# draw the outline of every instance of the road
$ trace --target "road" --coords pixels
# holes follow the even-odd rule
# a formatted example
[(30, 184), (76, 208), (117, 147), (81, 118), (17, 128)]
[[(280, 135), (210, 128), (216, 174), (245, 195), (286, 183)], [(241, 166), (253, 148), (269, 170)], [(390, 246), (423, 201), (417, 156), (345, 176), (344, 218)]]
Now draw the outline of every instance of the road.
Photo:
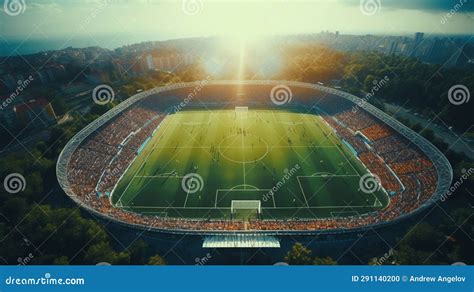
[[(464, 152), (470, 159), (474, 159), (474, 141), (470, 141), (462, 134), (456, 133), (454, 128), (450, 129), (450, 125), (445, 124), (445, 122), (437, 118), (434, 123), (430, 118), (428, 118), (418, 115), (410, 110), (397, 105), (384, 102), (384, 105), (387, 112), (393, 115), (397, 118), (402, 118), (408, 120), (414, 124), (419, 124), (422, 128), (432, 130), (436, 137), (440, 139), (449, 145), (450, 149), (456, 152)], [(471, 125), (470, 130), (474, 129), (474, 125)]]

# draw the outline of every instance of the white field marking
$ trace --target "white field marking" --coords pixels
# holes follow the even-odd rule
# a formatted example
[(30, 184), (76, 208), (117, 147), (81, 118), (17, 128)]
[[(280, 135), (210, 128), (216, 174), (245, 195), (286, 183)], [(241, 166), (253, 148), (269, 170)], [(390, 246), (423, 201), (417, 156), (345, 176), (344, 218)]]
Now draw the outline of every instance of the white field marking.
[(308, 207), (309, 207), (309, 203), (308, 202), (304, 191), (300, 181), (297, 175), (297, 180), (300, 187), (300, 189), (301, 191), (307, 206)]
[(245, 185), (241, 184), (242, 185), (237, 185), (231, 188), (230, 190), (243, 190), (238, 187), (246, 187), (244, 188), (249, 187), (250, 189), (257, 190), (261, 190), (257, 187), (249, 184)]
[[(333, 147), (337, 147), (337, 145), (331, 139), (331, 137), (335, 137), (332, 127), (328, 125), (326, 121), (319, 115), (311, 115), (311, 117), (308, 116), (307, 119), (313, 120), (313, 122), (316, 126), (322, 133), (325, 138), (322, 142), (330, 141), (329, 142), (329, 144), (335, 146)], [(340, 139), (339, 139), (336, 135), (337, 140), (342, 140)], [(327, 133), (327, 138), (326, 136)]]
[(311, 166), (312, 163), (309, 161), (307, 160), (309, 159), (304, 159), (296, 150), (292, 149), (291, 149), (296, 155), (299, 159), (301, 161), (307, 165)]
[[(300, 161), (300, 162), (304, 163), (308, 165), (312, 165), (311, 164), (308, 160), (303, 158), (298, 152), (293, 149), (294, 148), (317, 148), (315, 147), (308, 146), (304, 147), (286, 146), (289, 148), (297, 155)], [(314, 123), (306, 122), (282, 122), (278, 121), (274, 113), (274, 111), (272, 111), (271, 110), (275, 125), (276, 124), (282, 124), (293, 125), (308, 124), (312, 124)], [(303, 115), (301, 119), (302, 120), (307, 120), (307, 118), (306, 114), (301, 114)], [(271, 150), (274, 148), (282, 148), (273, 146), (269, 149)], [(278, 134), (280, 134), (276, 131), (273, 131)], [(331, 146), (329, 147), (333, 147), (335, 146)], [(282, 140), (284, 139), (279, 139)]]
[[(246, 152), (242, 151), (242, 161), (245, 163), (242, 163), (243, 169), (244, 188), (245, 190), (246, 186), (246, 178), (245, 159), (245, 153)], [(242, 148), (243, 149), (245, 149), (244, 139), (244, 135), (243, 132), (241, 134)], [(241, 124), (242, 131), (243, 131), (244, 128), (243, 123), (242, 117), (240, 120)], [(268, 149), (266, 153), (264, 156), (266, 156), (268, 153)]]
[[(373, 194), (375, 198), (375, 200), (373, 206), (374, 207), (382, 207), (383, 206), (379, 199)], [(379, 206), (375, 206), (377, 205), (377, 201), (380, 205)]]
[[(336, 147), (340, 152), (340, 150), (336, 145), (332, 146), (314, 146), (302, 145), (300, 146), (272, 146), (272, 148), (292, 148), (296, 147), (309, 148), (307, 147), (314, 148), (331, 148)], [(182, 149), (189, 148), (207, 148), (205, 147), (193, 146), (189, 147), (185, 146), (180, 146), (182, 147), (168, 147), (169, 148), (184, 148)], [(147, 176), (150, 177), (171, 177), (169, 176), (163, 176), (160, 175), (156, 176)], [(171, 123), (167, 120), (169, 124), (180, 124), (178, 123)], [(166, 147), (162, 147), (158, 146), (154, 148), (166, 148)], [(229, 146), (232, 147), (236, 147), (241, 148), (241, 146)], [(274, 205), (275, 206), (276, 206), (275, 202), (273, 197)], [(297, 207), (294, 209), (298, 209), (302, 207)], [(135, 176), (138, 177), (146, 177), (144, 176)], [(275, 119), (274, 113), (273, 115), (274, 119)], [(305, 118), (309, 119), (309, 116)], [(175, 176), (171, 176), (172, 179)], [(310, 124), (314, 124), (312, 123), (307, 123)], [(188, 208), (192, 208), (190, 207), (185, 207)], [(305, 196), (304, 191), (303, 194)], [(157, 208), (161, 208), (163, 207), (159, 207)], [(281, 207), (284, 208), (286, 207)]]
[[(120, 196), (115, 205), (113, 204), (112, 203), (112, 198), (115, 193), (116, 188), (125, 175), (131, 167), (138, 157), (138, 155), (135, 155), (135, 156), (125, 170), (121, 175), (114, 186), (111, 193), (110, 198), (109, 200), (112, 206), (119, 207), (118, 205), (119, 201), (122, 205), (121, 199), (124, 193), (122, 192), (121, 196)], [(127, 189), (128, 187), (130, 185), (127, 185)]]
[[(158, 216), (163, 218), (167, 218), (168, 217), (167, 213), (169, 212), (162, 212), (150, 211), (147, 211), (143, 212), (139, 212), (144, 215), (148, 214)], [(164, 214), (164, 216), (158, 215), (160, 214)]]
[[(323, 177), (321, 176), (305, 176), (301, 175), (303, 176), (297, 176), (297, 179), (304, 197), (306, 198), (305, 193), (300, 182), (300, 177), (303, 178), (308, 178)], [(365, 207), (367, 208), (368, 207), (372, 208), (375, 207), (375, 203), (371, 205), (357, 206), (348, 205), (344, 206), (330, 206), (332, 207), (337, 208), (352, 207), (350, 208), (357, 207), (361, 207), (359, 208)], [(330, 175), (332, 176), (327, 176), (328, 178), (333, 177), (359, 177), (359, 175)], [(375, 194), (371, 193), (373, 197), (377, 200), (378, 200)], [(308, 208), (317, 208), (315, 207), (309, 207), (309, 205), (308, 204)]]
[[(312, 124), (311, 122), (304, 122), (298, 121), (300, 122), (286, 121), (282, 121), (281, 119), (277, 119), (276, 115), (274, 110), (271, 110), (273, 121), (276, 124), (295, 125)], [(302, 121), (304, 118), (307, 114), (305, 113), (299, 113), (285, 112), (286, 114), (290, 114), (303, 115)], [(281, 111), (280, 113), (282, 113)]]
[[(351, 167), (351, 168), (358, 174), (354, 176), (358, 176), (361, 177), (360, 173), (357, 170), (350, 161), (350, 159), (346, 156), (345, 152), (332, 141), (331, 140), (332, 143), (346, 160), (347, 162)], [(323, 118), (320, 117), (322, 116), (314, 116), (315, 119), (320, 119), (322, 122), (322, 126), (323, 124), (326, 128), (330, 128), (332, 129)], [(381, 203), (375, 195), (374, 193), (371, 193), (374, 198), (374, 207), (377, 200)], [(360, 162), (364, 168), (368, 170), (366, 166), (361, 162)], [(385, 194), (388, 198), (388, 199), (390, 203), (390, 197), (386, 194)], [(333, 135), (333, 133), (334, 132), (330, 131), (330, 134)], [(368, 171), (369, 173), (371, 172), (369, 171)], [(342, 145), (342, 140), (341, 143)]]
[[(301, 210), (308, 209), (332, 209), (330, 208), (339, 209), (343, 209), (348, 207), (353, 208), (373, 208), (373, 205), (347, 205), (345, 206), (323, 206), (301, 207), (261, 207), (262, 210), (270, 210), (279, 209), (292, 210), (297, 209)], [(212, 210), (216, 209), (225, 210), (225, 209), (230, 210), (230, 207), (180, 207), (166, 206), (168, 207), (160, 206), (138, 206), (135, 205), (131, 206), (124, 206), (124, 208), (129, 208), (134, 209), (132, 208), (149, 209), (178, 209), (182, 210), (189, 209), (199, 209)], [(337, 210), (332, 212), (338, 212)]]
[[(298, 152), (292, 149), (294, 153), (295, 153), (297, 157), (298, 155), (299, 160), (308, 165), (311, 165), (310, 161), (307, 161), (309, 160), (303, 158)], [(303, 116), (303, 119), (307, 118), (305, 117), (307, 116)], [(288, 146), (289, 148), (293, 148), (294, 147)], [(280, 123), (284, 124), (286, 123), (282, 122)], [(303, 122), (300, 123), (303, 124)], [(277, 121), (276, 123), (278, 123)]]
[(208, 120), (204, 122), (172, 122), (172, 124), (186, 126), (206, 125), (211, 124), (211, 120), (212, 120), (214, 114), (213, 114), (211, 110), (210, 113), (208, 115)]
[[(331, 213), (330, 211), (331, 217), (335, 218), (337, 217), (341, 217), (340, 214), (347, 213), (355, 215), (360, 216), (360, 213), (356, 211), (331, 211)], [(338, 213), (339, 215), (339, 216), (337, 215)], [(333, 214), (335, 213), (336, 215)]]
[[(148, 158), (151, 154), (153, 152), (158, 148), (155, 148), (157, 147), (153, 148), (144, 161), (144, 162), (148, 160)], [(164, 133), (168, 130), (169, 126), (167, 127), (162, 132), (161, 130), (161, 134), (160, 138), (161, 138), (166, 134)], [(138, 191), (136, 195), (129, 201), (133, 201), (133, 199), (137, 196), (139, 192)], [(173, 159), (170, 159), (166, 164), (166, 165), (170, 163)], [(137, 171), (132, 179), (133, 180), (136, 176), (138, 172), (139, 171)], [(172, 158), (173, 158), (179, 153), (175, 153)], [(142, 168), (143, 164), (142, 164), (139, 169), (140, 170)], [(130, 182), (126, 189), (127, 190), (130, 184)], [(193, 139), (195, 138), (191, 136), (192, 140)], [(169, 124), (174, 124), (172, 123), (166, 123)], [(125, 194), (125, 190), (124, 193), (121, 195)], [(189, 142), (192, 143), (192, 141)]]
[[(282, 145), (276, 146), (272, 145), (271, 148), (336, 148), (337, 146), (321, 146), (301, 145), (293, 145), (295, 146)], [(208, 149), (212, 147), (210, 146), (177, 146), (179, 147), (173, 146), (157, 146), (154, 148), (167, 149), (165, 148), (176, 149)], [(243, 148), (268, 148), (268, 146), (246, 146)], [(237, 148), (239, 149), (243, 147), (241, 146), (227, 146), (225, 148)], [(234, 135), (230, 135), (232, 136), (227, 136), (226, 138), (234, 136)], [(238, 137), (238, 135), (235, 135), (236, 136)]]
[(356, 174), (350, 175), (338, 175), (330, 174), (326, 175), (322, 174), (316, 174), (311, 175), (300, 175), (296, 177), (300, 177), (307, 178), (324, 177), (356, 177), (361, 177), (358, 175), (354, 175)]
[(148, 177), (177, 177), (181, 178), (185, 176), (174, 175), (172, 175), (176, 173), (176, 170), (173, 170), (173, 171), (162, 173), (155, 175), (137, 175), (134, 177), (139, 177), (143, 178)]
[(359, 176), (360, 176), (359, 172), (357, 171), (350, 161), (346, 156), (343, 150), (342, 150), (338, 147), (336, 147), (338, 151), (339, 151), (346, 161), (347, 164), (349, 164), (353, 171)]
[[(247, 147), (245, 146), (243, 141), (242, 142), (242, 146), (226, 146), (224, 147), (224, 151), (221, 150), (221, 145), (226, 139), (231, 138), (235, 136), (237, 138), (232, 141), (234, 142), (240, 136), (238, 135), (231, 135), (226, 137), (219, 143), (218, 148), (220, 154), (227, 160), (231, 162), (244, 164), (249, 163), (253, 163), (256, 161), (260, 161), (264, 159), (269, 153), (269, 148), (268, 144), (265, 140), (261, 140), (266, 144), (265, 148), (264, 146), (260, 147), (266, 149), (266, 152), (261, 157), (256, 160), (246, 161), (245, 160), (241, 161), (235, 160), (230, 158), (225, 155), (225, 150), (232, 148), (242, 149), (249, 148), (249, 149), (254, 148), (258, 148), (256, 147), (250, 147), (252, 146)], [(244, 159), (244, 152), (242, 152), (242, 156)], [(243, 140), (243, 136), (242, 135), (242, 140)], [(245, 181), (244, 179), (244, 183), (245, 185)], [(256, 135), (251, 135), (254, 136)]]
[[(359, 172), (358, 172), (346, 156), (344, 152), (344, 151), (341, 150), (340, 147), (337, 146), (336, 143), (329, 138), (327, 139), (334, 145), (344, 158), (346, 161), (358, 176), (360, 176)], [(319, 127), (323, 127), (320, 125), (327, 125), (322, 122), (326, 122), (319, 116), (318, 115), (320, 121), (317, 123), (321, 126)], [(341, 139), (337, 139), (341, 141), (341, 145), (343, 144)], [(332, 132), (330, 132), (330, 135), (332, 135)], [(324, 135), (324, 130), (322, 130), (323, 132)]]
[[(321, 131), (324, 135), (324, 133), (318, 120), (314, 116), (314, 121), (307, 124), (315, 125), (315, 124), (319, 126), (320, 129), (317, 131)], [(338, 147), (332, 143), (331, 142), (332, 146), (321, 146), (311, 147), (313, 148), (326, 147), (330, 147), (330, 148), (334, 147)], [(307, 120), (309, 119), (308, 115), (304, 114), (302, 114), (302, 116), (301, 120)], [(274, 111), (271, 111), (273, 119), (274, 119), (274, 123), (276, 123), (278, 122), (274, 113)], [(306, 160), (308, 159), (302, 159), (296, 151), (294, 151), (300, 159), (302, 161), (306, 163), (307, 163)], [(280, 134), (276, 131), (274, 132), (280, 136), (280, 142), (281, 140), (285, 140), (286, 135), (283, 137), (279, 135)], [(312, 150), (306, 158), (313, 154), (316, 151)], [(275, 146), (271, 146), (270, 150), (274, 149), (272, 148), (278, 148)], [(286, 146), (290, 148), (293, 146)], [(272, 129), (273, 131), (273, 128), (269, 128)], [(328, 139), (326, 138), (327, 139), (323, 141), (325, 141)], [(308, 148), (308, 146), (305, 147)]]
[(131, 206), (124, 206), (124, 208), (137, 208), (144, 209), (178, 209), (182, 210), (189, 209), (203, 209), (207, 210), (222, 209), (232, 209), (229, 207), (181, 207), (165, 206), (167, 207), (161, 206), (138, 206), (135, 205)]
[(292, 126), (304, 125), (305, 124), (311, 125), (313, 123), (307, 122), (274, 122), (277, 124), (282, 124)]
[[(335, 146), (342, 156), (346, 161), (355, 173), (359, 176), (360, 176), (359, 172), (357, 171), (349, 160), (346, 156), (344, 152), (344, 151), (341, 150), (340, 147), (337, 146), (336, 143), (329, 138), (327, 139)], [(323, 118), (319, 117), (320, 120), (318, 124), (321, 125), (322, 123), (322, 119)], [(342, 140), (338, 138), (338, 140), (340, 140), (342, 145)], [(332, 132), (330, 132), (330, 135), (332, 135)], [(324, 134), (324, 129), (323, 132)]]
[(186, 208), (186, 204), (188, 199), (189, 193), (189, 189), (188, 192), (187, 192), (184, 204), (184, 206), (182, 207)]
[[(303, 121), (294, 122), (292, 121), (282, 121), (281, 118), (279, 119), (278, 120), (273, 110), (271, 112), (275, 124), (296, 125), (312, 124), (314, 123)], [(304, 113), (300, 113), (296, 115), (302, 115), (304, 116), (300, 119), (302, 120), (306, 120), (306, 115), (308, 115)]]
[[(345, 151), (344, 151), (335, 145), (334, 142), (332, 142), (337, 149), (345, 159), (346, 161), (351, 167), (357, 175), (356, 176), (362, 177), (350, 161), (350, 159), (346, 157)], [(377, 196), (373, 193), (370, 194), (374, 197), (374, 206), (372, 207), (375, 207), (375, 204), (377, 200), (381, 203), (380, 200), (378, 200)], [(365, 165), (363, 165), (365, 169), (366, 168), (367, 169)], [(387, 196), (389, 199), (390, 200), (389, 196), (387, 194)], [(342, 145), (342, 140), (341, 143)], [(362, 163), (361, 161), (360, 163)], [(342, 149), (342, 146), (341, 147)], [(370, 174), (370, 171), (369, 172)]]
[(138, 176), (133, 177), (133, 179), (138, 178), (179, 178), (181, 179), (185, 176), (181, 176), (177, 175), (178, 176), (173, 175), (159, 174), (160, 175), (147, 176), (149, 175), (140, 176), (136, 175)]
[[(153, 151), (149, 153), (147, 157), (142, 164), (139, 169), (132, 178), (128, 185), (126, 189), (122, 195), (122, 197), (124, 193), (125, 195), (125, 191), (128, 190), (129, 187), (133, 179), (135, 179), (137, 177), (136, 173), (142, 168), (143, 164), (148, 158), (151, 154), (151, 153), (155, 151), (157, 147), (156, 147), (152, 150)], [(168, 122), (171, 120), (167, 120), (167, 124), (169, 125), (173, 125), (180, 124), (182, 123), (176, 123), (178, 122), (172, 123), (174, 122)], [(165, 136), (164, 135), (164, 132), (163, 131), (161, 137)], [(134, 197), (135, 197), (139, 194), (137, 193)], [(170, 127), (168, 126), (166, 129), (167, 129)], [(194, 147), (197, 148), (201, 148), (199, 147)], [(162, 177), (160, 176), (155, 176), (158, 177)], [(192, 136), (191, 138), (193, 138), (195, 140)], [(209, 119), (211, 119), (210, 117)], [(175, 155), (177, 155), (176, 153)], [(237, 137), (238, 139), (238, 136)]]
[[(272, 189), (261, 189), (257, 188), (249, 189), (238, 189), (232, 188), (230, 189), (216, 189), (216, 193), (215, 200), (214, 208), (218, 208), (217, 206), (218, 202), (219, 192), (226, 192), (226, 194), (224, 196), (232, 192), (264, 192), (264, 191), (268, 193)], [(275, 203), (274, 202), (274, 207), (276, 207)], [(241, 186), (240, 184), (239, 186)]]
[[(157, 148), (153, 148), (151, 149), (150, 149), (148, 154), (146, 158), (144, 159), (143, 160), (141, 164), (135, 173), (124, 191), (119, 199), (119, 201), (126, 192), (131, 184), (131, 183), (137, 176), (137, 175), (140, 171), (150, 156), (156, 149)], [(169, 127), (168, 123), (166, 123), (166, 127), (167, 126), (163, 131), (160, 131), (161, 133), (162, 134), (158, 136), (161, 138), (165, 135), (164, 134)], [(155, 141), (150, 141), (147, 143), (153, 142)], [(138, 194), (137, 194), (133, 197), (135, 198)], [(167, 119), (168, 115), (167, 117), (164, 119)], [(148, 146), (152, 145), (150, 144), (151, 145), (146, 145)], [(165, 120), (161, 121), (164, 122), (164, 121)], [(151, 139), (154, 140), (156, 139)], [(144, 147), (147, 148), (149, 147)], [(138, 154), (137, 157), (139, 156)], [(145, 150), (144, 148), (143, 150)]]
[(274, 207), (275, 208), (276, 208), (275, 195), (273, 194), (271, 195)]
[[(147, 159), (146, 159), (145, 159), (133, 176), (130, 180), (126, 188), (125, 189), (122, 193), (117, 202), (120, 201), (123, 196), (127, 191), (131, 184), (131, 183), (136, 176), (143, 165)], [(166, 115), (164, 119), (161, 122), (155, 129), (161, 126), (164, 122), (168, 120), (168, 115)], [(164, 132), (169, 128), (168, 123), (165, 124), (166, 128), (164, 130), (159, 132)], [(129, 167), (135, 162), (139, 155), (136, 155), (135, 159), (132, 161)], [(148, 158), (151, 153), (155, 149), (151, 149), (149, 155), (146, 157)], [(120, 180), (118, 180), (116, 184), (117, 185), (119, 184)], [(161, 137), (165, 134), (163, 133), (162, 133)], [(153, 141), (149, 141), (149, 143), (151, 142)], [(124, 174), (122, 175), (125, 175), (125, 171)]]
[[(203, 149), (203, 147), (197, 146), (196, 147), (192, 146), (184, 146), (180, 147), (172, 147), (179, 150), (183, 149), (189, 149), (194, 148), (199, 149)], [(194, 136), (186, 132), (190, 137), (191, 139), (189, 143), (190, 144), (194, 141), (196, 141), (196, 136), (200, 135), (199, 134), (199, 132), (194, 135)], [(167, 165), (174, 160), (173, 158), (177, 156), (179, 152), (179, 151), (177, 153), (173, 154), (172, 159), (171, 159), (167, 162), (165, 166)], [(161, 147), (154, 147), (153, 151), (154, 151)], [(181, 124), (179, 123), (169, 123), (172, 124)], [(165, 134), (166, 133), (162, 133), (162, 138)], [(204, 152), (206, 153), (210, 155), (208, 152)]]

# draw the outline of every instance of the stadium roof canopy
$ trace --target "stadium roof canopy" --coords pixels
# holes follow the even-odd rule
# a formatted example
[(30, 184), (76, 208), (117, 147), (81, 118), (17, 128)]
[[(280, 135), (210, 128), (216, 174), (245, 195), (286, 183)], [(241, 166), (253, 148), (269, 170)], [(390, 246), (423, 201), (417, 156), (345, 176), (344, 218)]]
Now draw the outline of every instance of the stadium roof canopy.
[(202, 248), (280, 248), (280, 243), (275, 237), (271, 236), (260, 235), (252, 234), (232, 234), (228, 235), (219, 235), (209, 236), (205, 237)]

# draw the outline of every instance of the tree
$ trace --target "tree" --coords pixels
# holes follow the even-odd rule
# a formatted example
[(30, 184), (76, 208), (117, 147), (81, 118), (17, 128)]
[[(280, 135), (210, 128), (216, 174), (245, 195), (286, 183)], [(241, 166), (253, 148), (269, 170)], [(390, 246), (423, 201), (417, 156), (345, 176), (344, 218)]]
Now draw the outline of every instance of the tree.
[(62, 96), (57, 96), (52, 100), (51, 104), (55, 113), (57, 116), (61, 116), (65, 114), (67, 112), (68, 108), (68, 107)]
[(291, 265), (310, 265), (312, 262), (311, 257), (310, 257), (312, 252), (308, 249), (302, 244), (297, 242), (293, 245), (292, 249), (288, 252), (284, 258), (285, 262)]
[(313, 262), (314, 265), (335, 265), (339, 264), (335, 260), (328, 256), (324, 257), (316, 257)]
[(147, 252), (148, 246), (148, 244), (142, 240), (140, 240), (133, 242), (133, 243), (128, 249), (128, 251), (130, 255), (130, 260), (131, 264), (140, 265), (145, 264), (146, 260), (145, 256)]
[(62, 257), (59, 257), (53, 260), (53, 265), (69, 265), (69, 261), (68, 257), (64, 256), (60, 256)]
[(427, 223), (422, 223), (417, 225), (412, 229), (408, 233), (400, 242), (394, 253), (395, 263), (404, 265), (421, 264), (442, 264), (446, 262), (441, 259), (437, 250), (445, 240), (445, 238), (442, 233), (437, 230), (431, 225)]
[(159, 255), (157, 254), (149, 258), (148, 265), (166, 265), (166, 261)]
[(28, 206), (25, 199), (20, 197), (13, 197), (8, 200), (0, 207), (1, 213), (3, 218), (8, 218), (8, 221), (14, 222), (15, 223), (20, 221), (25, 215), (28, 209)]
[(110, 246), (108, 242), (101, 242), (88, 248), (84, 257), (85, 262), (89, 264), (96, 264), (100, 262), (106, 262), (112, 264), (125, 264), (129, 263), (129, 255), (125, 253), (118, 253), (113, 250)]
[[(125, 264), (129, 258), (128, 254), (118, 253), (113, 250), (109, 242), (109, 236), (98, 223), (92, 220), (83, 218), (78, 210), (66, 208), (54, 208), (48, 205), (37, 205), (30, 210), (23, 213), (22, 220), (16, 226), (22, 233), (13, 232), (4, 240), (0, 246), (0, 253), (9, 262), (14, 262), (19, 254), (28, 254), (34, 248), (33, 244), (38, 242), (42, 244), (41, 249), (42, 255), (34, 258), (36, 264), (53, 264), (55, 260), (64, 257), (59, 261), (63, 264), (66, 257), (70, 264), (95, 264), (102, 261)], [(5, 205), (5, 211), (14, 207), (20, 208), (22, 204), (21, 200), (12, 200), (9, 204)], [(16, 216), (13, 212), (9, 212), (10, 217)], [(8, 228), (2, 233), (8, 232)]]

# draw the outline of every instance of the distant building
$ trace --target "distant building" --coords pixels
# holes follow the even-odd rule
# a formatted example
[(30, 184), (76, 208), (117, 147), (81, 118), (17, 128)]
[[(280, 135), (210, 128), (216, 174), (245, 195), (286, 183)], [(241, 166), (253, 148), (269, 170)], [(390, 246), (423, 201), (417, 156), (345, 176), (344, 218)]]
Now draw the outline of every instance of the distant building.
[(459, 55), (456, 60), (456, 65), (459, 66), (465, 66), (469, 64), (474, 64), (474, 44), (470, 43), (465, 43), (467, 44), (464, 44), (461, 50)]
[(424, 34), (425, 33), (420, 32), (416, 32), (414, 38), (414, 40), (413, 45), (411, 49), (410, 56), (416, 56), (417, 52), (419, 49), (419, 47), (423, 40)]
[(18, 129), (16, 128), (20, 127), (20, 124), (15, 111), (14, 110), (15, 104), (21, 103), (21, 99), (19, 97), (15, 98), (12, 98), (8, 96), (4, 96), (6, 97), (0, 97), (0, 124), (6, 128), (10, 130)]
[(47, 126), (52, 125), (56, 123), (57, 119), (55, 112), (51, 105), (46, 99), (42, 98), (32, 99), (14, 106), (14, 111), (21, 126), (24, 126), (32, 124), (34, 126)]
[(415, 45), (417, 45), (422, 42), (424, 35), (424, 33), (422, 32), (416, 32), (415, 35), (414, 41), (415, 39)]
[(397, 48), (398, 44), (394, 41), (393, 40), (390, 44), (390, 46), (388, 54), (391, 55), (395, 55), (397, 51)]
[(153, 57), (151, 54), (147, 54), (146, 57), (146, 64), (147, 70), (151, 70), (153, 71), (155, 70), (155, 66), (154, 62)]

